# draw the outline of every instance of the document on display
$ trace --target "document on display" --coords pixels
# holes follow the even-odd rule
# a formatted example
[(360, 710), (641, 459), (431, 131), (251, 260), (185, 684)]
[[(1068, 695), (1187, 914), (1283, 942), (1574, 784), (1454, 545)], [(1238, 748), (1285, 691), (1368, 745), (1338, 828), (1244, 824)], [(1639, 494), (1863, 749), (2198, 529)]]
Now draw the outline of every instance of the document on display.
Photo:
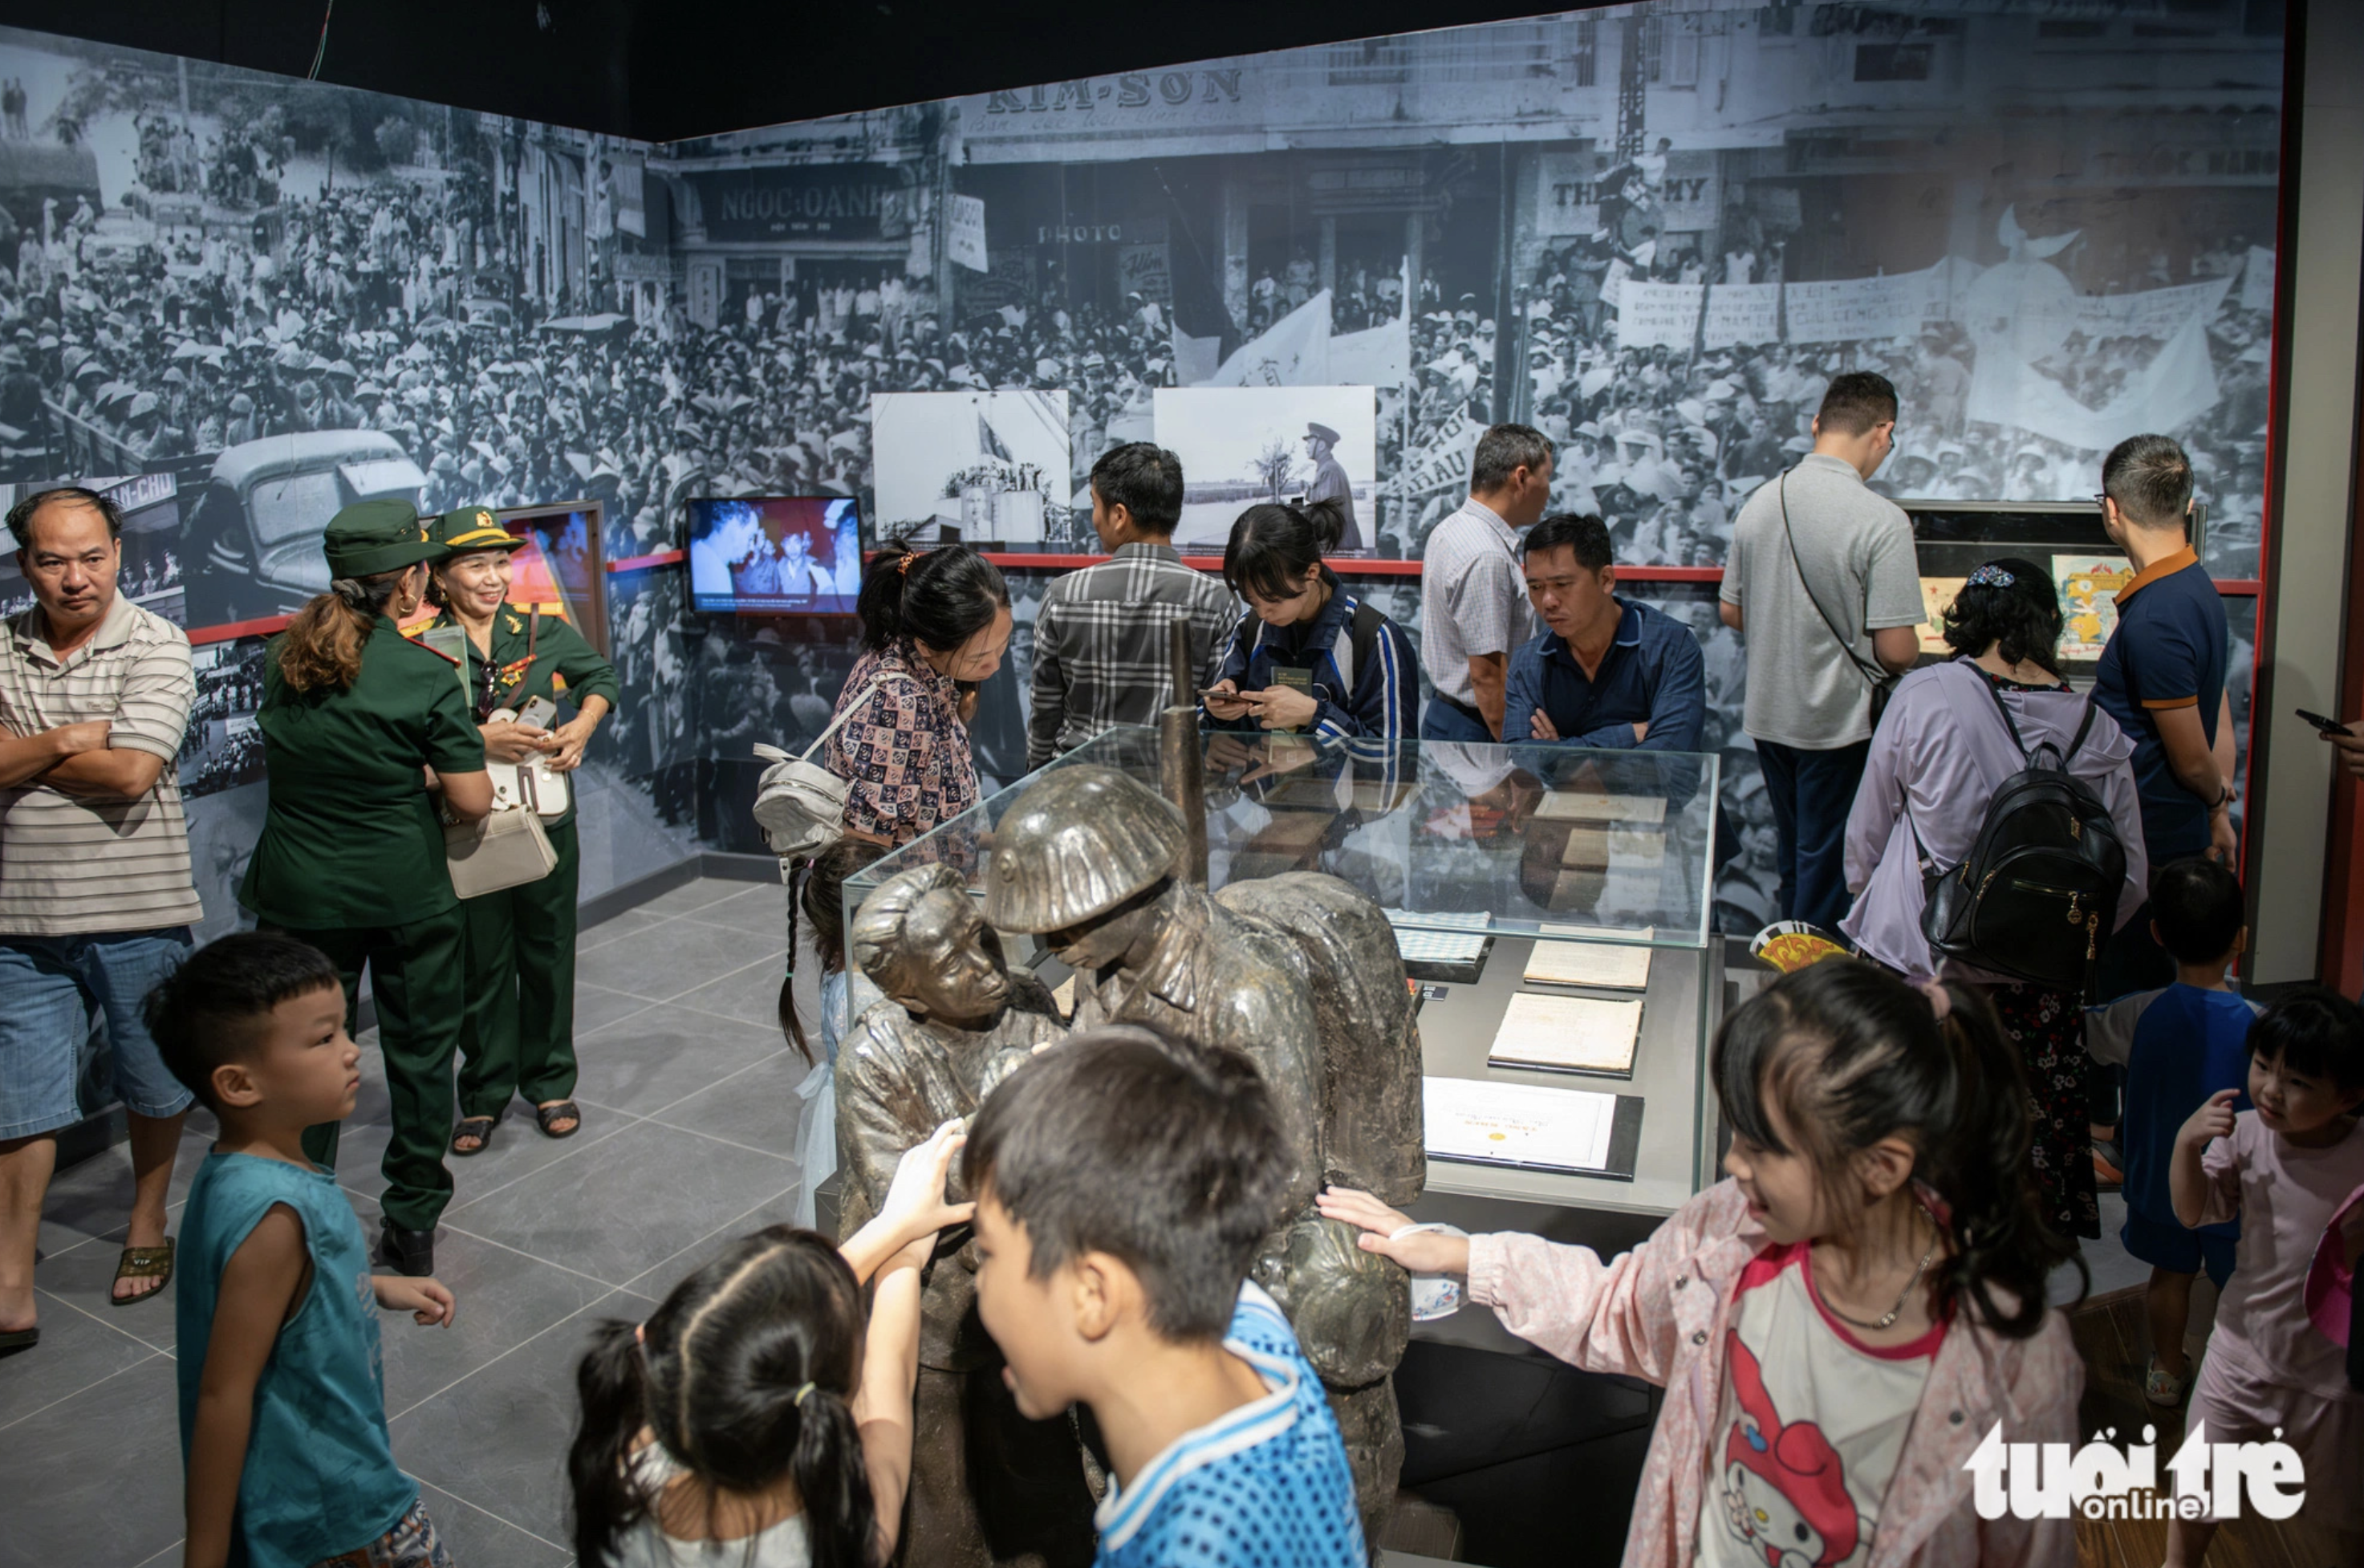
[(1536, 819), (1656, 824), (1664, 822), (1667, 802), (1661, 795), (1614, 795), (1594, 791), (1554, 791), (1544, 795), (1533, 815)]
[(1632, 1075), (1643, 1003), (1638, 999), (1629, 1001), (1521, 992), (1512, 996), (1489, 1055), (1489, 1064), (1614, 1076)]
[[(1423, 1080), (1426, 1153), (1438, 1160), (1588, 1173), (1621, 1174), (1612, 1169), (1612, 1134), (1620, 1118), (1621, 1096), (1605, 1093), (1556, 1089), (1431, 1076)], [(1626, 1096), (1636, 1114), (1642, 1102)]]
[(1646, 990), (1652, 951), (1645, 944), (1656, 934), (1653, 927), (1632, 932), (1617, 932), (1597, 928), (1544, 924), (1531, 951), (1523, 976), (1525, 982), (1634, 990)]

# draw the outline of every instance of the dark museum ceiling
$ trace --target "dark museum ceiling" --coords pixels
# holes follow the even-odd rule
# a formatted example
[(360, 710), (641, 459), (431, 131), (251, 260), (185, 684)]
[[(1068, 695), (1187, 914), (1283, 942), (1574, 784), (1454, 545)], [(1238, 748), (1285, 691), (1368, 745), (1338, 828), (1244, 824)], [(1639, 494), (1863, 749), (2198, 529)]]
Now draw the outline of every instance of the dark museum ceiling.
[[(360, 88), (659, 141), (853, 110), (1202, 59), (1535, 14), (1533, 0), (1362, 0), (1352, 6), (1327, 0), (1280, 6), (1243, 0), (1188, 0), (1185, 5), (1076, 4), (1070, 0), (838, 0), (835, 4), (703, 5), (652, 0), (334, 0), (319, 79)], [(300, 76), (310, 68), (329, 0), (0, 0), (0, 23)]]

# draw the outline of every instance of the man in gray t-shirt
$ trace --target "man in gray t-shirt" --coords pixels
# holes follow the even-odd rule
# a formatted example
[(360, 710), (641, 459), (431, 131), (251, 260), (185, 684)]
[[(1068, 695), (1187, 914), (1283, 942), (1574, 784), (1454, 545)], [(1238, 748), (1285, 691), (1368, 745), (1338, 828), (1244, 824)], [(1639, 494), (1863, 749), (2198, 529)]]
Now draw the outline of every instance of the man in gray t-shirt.
[(1849, 905), (1843, 867), (1843, 834), (1868, 755), (1874, 673), (1901, 673), (1916, 659), (1923, 605), (1910, 523), (1902, 510), (1866, 486), (1892, 448), (1898, 405), (1894, 387), (1879, 373), (1856, 372), (1833, 379), (1814, 421), (1814, 446), (1793, 469), (1754, 492), (1736, 518), (1721, 591), (1723, 620), (1743, 633), (1748, 673), (1742, 726), (1755, 740), (1777, 826), (1782, 915), (1835, 930)]

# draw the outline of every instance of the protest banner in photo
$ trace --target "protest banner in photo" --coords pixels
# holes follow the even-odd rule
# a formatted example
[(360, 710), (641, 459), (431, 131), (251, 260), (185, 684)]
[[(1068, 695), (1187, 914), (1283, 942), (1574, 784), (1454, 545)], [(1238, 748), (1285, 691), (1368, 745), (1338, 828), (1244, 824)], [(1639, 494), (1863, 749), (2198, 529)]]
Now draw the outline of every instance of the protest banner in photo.
[(2130, 337), (2167, 339), (2196, 316), (2203, 320), (2213, 314), (2234, 282), (2227, 277), (2193, 284), (2122, 294), (2078, 296), (2075, 306), (2075, 328), (2091, 338)]
[(1708, 349), (1773, 342), (1780, 338), (1780, 308), (1782, 286), (1778, 284), (1718, 284), (1708, 290), (1701, 342)]
[(1476, 448), (1487, 427), (1463, 412), (1435, 434), (1430, 441), (1405, 458), (1397, 476), (1396, 494), (1408, 500), (1467, 484)]
[(1629, 276), (1623, 280), (1617, 303), (1619, 348), (1668, 346), (1687, 350), (1692, 345), (1699, 326), (1703, 289), (1701, 284), (1654, 283)]
[(1946, 319), (1949, 314), (1950, 263), (1944, 262), (1915, 272), (1841, 281), (1793, 283), (1785, 285), (1788, 339), (1792, 342), (1848, 341), (1872, 338), (1912, 336), (1928, 321)]

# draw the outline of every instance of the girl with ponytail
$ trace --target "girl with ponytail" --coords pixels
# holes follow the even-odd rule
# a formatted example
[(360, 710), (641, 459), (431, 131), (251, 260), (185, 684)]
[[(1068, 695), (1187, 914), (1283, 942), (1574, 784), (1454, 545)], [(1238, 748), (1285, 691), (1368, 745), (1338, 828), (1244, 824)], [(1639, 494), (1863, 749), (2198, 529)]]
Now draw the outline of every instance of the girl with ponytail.
[[(838, 1169), (834, 1070), (840, 1040), (852, 1020), (843, 907), (845, 880), (886, 853), (882, 846), (842, 837), (789, 871), (787, 949), (790, 964), (807, 963), (818, 1017), (819, 1052), (805, 1027), (797, 997), (797, 977), (793, 967), (782, 979), (775, 1005), (784, 1035), (805, 1060), (808, 1069), (796, 1088), (799, 1106), (797, 1147), (801, 1152), (800, 1177), (790, 1217), (794, 1224), (809, 1227), (817, 1222), (816, 1194)], [(798, 910), (801, 906), (809, 940), (800, 946)]]
[(1612, 1259), (1527, 1236), (1421, 1230), (1366, 1194), (1333, 1188), (1319, 1200), (1324, 1216), (1362, 1227), (1361, 1245), (1420, 1273), (1460, 1274), (1510, 1329), (1579, 1367), (1649, 1379), (1671, 1391), (1661, 1406), (1623, 1562), (1834, 1564), (1871, 1560), (1914, 1568), (2073, 1563), (2077, 1551), (2070, 1519), (1980, 1518), (1964, 1462), (1992, 1430), (2006, 1443), (2071, 1443), (2083, 1373), (2063, 1315), (2046, 1306), (2046, 1281), (2075, 1251), (2044, 1225), (2028, 1164), (2030, 1093), (1990, 1006), (1970, 987), (1935, 982), (1918, 989), (1871, 963), (1839, 958), (1780, 978), (1723, 1021), (1709, 1063), (1731, 1140), (1724, 1180), (1695, 1197), (1637, 1247)]
[(1302, 505), (1266, 503), (1250, 506), (1235, 520), (1222, 561), (1225, 582), (1250, 607), (1231, 634), (1216, 679), (1203, 700), (1206, 716), (1217, 728), (1306, 730), (1330, 740), (1361, 738), (1392, 744), (1411, 738), (1417, 705), (1418, 657), (1407, 635), (1379, 609), (1350, 594), (1322, 557), (1336, 545), (1345, 517), (1334, 501)]
[[(940, 1227), (966, 1221), (974, 1207), (943, 1202), (947, 1169), (966, 1140), (953, 1121), (905, 1155), (879, 1215), (839, 1248), (815, 1231), (776, 1225), (733, 1243), (676, 1286), (643, 1323), (603, 1321), (576, 1369), (581, 1417), (568, 1456), (574, 1551), (585, 1568), (877, 1568), (893, 1555), (909, 1470), (921, 1280)], [(869, 1321), (864, 1329), (861, 1289), (875, 1281)]]

